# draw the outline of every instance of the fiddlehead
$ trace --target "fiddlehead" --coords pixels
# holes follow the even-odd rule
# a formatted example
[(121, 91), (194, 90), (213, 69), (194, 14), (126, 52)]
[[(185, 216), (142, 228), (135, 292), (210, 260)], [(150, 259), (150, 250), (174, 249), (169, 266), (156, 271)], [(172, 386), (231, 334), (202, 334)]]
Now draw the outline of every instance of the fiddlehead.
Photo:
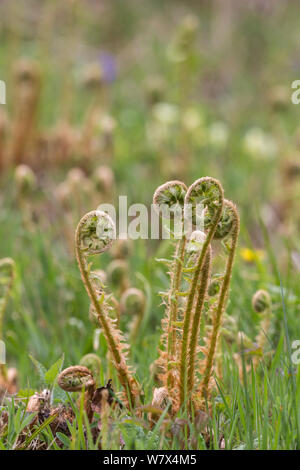
[(271, 306), (271, 299), (270, 294), (266, 291), (262, 289), (259, 289), (253, 296), (252, 300), (252, 304), (253, 310), (257, 313), (262, 313), (268, 310), (270, 310)]
[(91, 402), (92, 398), (95, 391), (96, 385), (92, 372), (86, 367), (77, 365), (69, 367), (61, 372), (58, 377), (57, 380), (58, 385), (64, 390), (68, 392), (79, 392), (85, 389), (84, 404), (84, 408), (86, 412), (88, 418), (91, 423), (93, 412)]
[(93, 376), (91, 372), (87, 367), (81, 366), (72, 366), (63, 370), (59, 375), (57, 381), (59, 386), (64, 390), (70, 392), (80, 392), (83, 388), (87, 389), (95, 387), (95, 382)]
[(192, 205), (192, 213), (193, 223), (197, 222), (197, 204), (201, 205), (205, 208), (201, 215), (204, 219), (204, 226), (207, 230), (206, 237), (198, 257), (191, 282), (186, 305), (184, 320), (181, 346), (180, 369), (180, 405), (183, 406), (186, 400), (187, 384), (187, 357), (188, 343), (191, 325), (191, 319), (199, 277), (203, 268), (207, 253), (211, 242), (222, 214), (224, 200), (223, 189), (220, 183), (213, 178), (207, 177), (198, 179), (190, 186), (185, 198), (185, 208)]
[(134, 288), (128, 288), (122, 295), (120, 301), (120, 305), (122, 313), (128, 314), (134, 317), (131, 323), (130, 328), (130, 343), (133, 343), (136, 339), (138, 335), (140, 326), (143, 319), (144, 314), (146, 305), (146, 301), (144, 293), (140, 289)]
[(90, 370), (93, 376), (96, 381), (99, 380), (102, 364), (101, 365), (101, 360), (97, 355), (93, 353), (91, 353), (84, 355), (81, 359), (79, 365), (85, 367)]
[(121, 259), (116, 259), (111, 261), (107, 267), (107, 271), (109, 283), (110, 283), (111, 287), (118, 291), (122, 294), (129, 286), (129, 281), (128, 264), (125, 260)]
[(154, 193), (153, 198), (153, 204), (159, 208), (164, 205), (168, 206), (170, 208), (175, 208), (176, 205), (179, 205), (182, 209), (184, 202), (185, 197), (187, 189), (186, 185), (180, 181), (175, 180), (173, 181), (169, 181), (158, 187)]
[[(161, 377), (168, 389), (172, 388), (174, 384), (174, 364), (176, 348), (176, 335), (175, 322), (177, 321), (178, 299), (178, 295), (180, 287), (186, 242), (185, 234), (182, 232), (181, 237), (177, 244), (173, 262), (170, 271), (171, 283), (168, 295), (166, 315), (162, 322), (164, 332), (163, 342), (165, 342), (166, 351), (161, 353), (160, 361), (163, 372)], [(184, 183), (177, 181), (170, 181), (158, 187), (155, 192), (153, 198), (153, 204), (158, 207), (166, 205), (168, 208), (181, 211), (181, 222), (183, 222), (183, 215), (184, 199), (186, 194), (187, 188)]]
[(231, 201), (225, 200), (224, 210), (222, 215), (222, 219), (218, 225), (215, 235), (215, 239), (220, 239), (230, 237), (230, 243), (228, 247), (228, 256), (224, 275), (221, 286), (215, 311), (213, 317), (212, 330), (205, 354), (205, 360), (201, 386), (201, 399), (207, 399), (210, 382), (218, 337), (223, 312), (227, 301), (232, 270), (239, 232), (239, 216), (236, 207)]
[(115, 237), (115, 227), (113, 222), (107, 214), (101, 211), (92, 211), (85, 215), (80, 221), (77, 227), (75, 238), (76, 254), (82, 278), (84, 284), (98, 318), (99, 323), (107, 340), (108, 347), (121, 383), (125, 390), (127, 404), (132, 407), (137, 399), (138, 391), (137, 384), (130, 371), (126, 363), (126, 358), (128, 346), (125, 343), (120, 331), (116, 327), (113, 322), (109, 317), (107, 311), (107, 306), (105, 300), (104, 291), (99, 292), (95, 289), (91, 273), (91, 267), (88, 263), (87, 256), (99, 254), (107, 250), (112, 244)]

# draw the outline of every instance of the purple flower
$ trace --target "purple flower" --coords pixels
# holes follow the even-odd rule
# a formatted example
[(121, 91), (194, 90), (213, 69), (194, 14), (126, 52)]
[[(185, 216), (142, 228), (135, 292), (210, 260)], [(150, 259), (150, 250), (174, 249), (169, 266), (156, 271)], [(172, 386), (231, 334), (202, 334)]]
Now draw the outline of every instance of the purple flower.
[(100, 54), (100, 63), (103, 74), (104, 81), (109, 83), (113, 82), (116, 78), (117, 73), (116, 66), (116, 62), (114, 56), (108, 52), (104, 52)]

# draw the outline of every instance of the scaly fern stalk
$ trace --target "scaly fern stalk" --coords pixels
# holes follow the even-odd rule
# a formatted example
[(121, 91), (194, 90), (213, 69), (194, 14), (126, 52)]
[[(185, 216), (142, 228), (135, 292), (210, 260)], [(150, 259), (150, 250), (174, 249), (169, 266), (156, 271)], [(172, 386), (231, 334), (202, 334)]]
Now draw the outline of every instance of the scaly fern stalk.
[[(181, 238), (177, 244), (174, 259), (170, 273), (171, 279), (170, 289), (168, 295), (168, 299), (166, 315), (165, 317), (167, 322), (166, 341), (166, 353), (164, 361), (165, 365), (163, 371), (167, 371), (166, 382), (167, 388), (170, 390), (174, 385), (174, 362), (176, 350), (176, 335), (175, 324), (177, 320), (178, 310), (178, 293), (180, 289), (182, 270), (186, 244), (186, 238), (183, 232)], [(186, 194), (187, 188), (185, 184), (179, 181), (175, 180), (166, 183), (158, 187), (155, 192), (153, 198), (153, 204), (158, 207), (164, 204), (171, 208), (175, 208), (178, 204), (183, 212), (184, 200)], [(163, 321), (163, 329), (165, 329), (165, 319)]]
[(222, 283), (214, 316), (211, 334), (202, 377), (201, 390), (201, 399), (207, 399), (216, 348), (217, 340), (220, 327), (222, 314), (224, 310), (228, 296), (230, 281), (239, 232), (239, 216), (236, 207), (231, 201), (225, 200), (225, 205), (224, 214), (216, 233), (216, 238), (222, 238), (227, 236), (231, 236), (231, 241), (224, 277)]
[(173, 276), (170, 278), (172, 279), (168, 302), (169, 306), (169, 320), (168, 327), (167, 350), (167, 385), (168, 389), (172, 388), (174, 384), (173, 376), (173, 372), (174, 365), (171, 363), (174, 361), (176, 350), (176, 331), (174, 325), (177, 320), (178, 300), (178, 293), (180, 289), (181, 278), (182, 274), (182, 269), (184, 257), (186, 242), (185, 236), (177, 243), (173, 269)]
[(126, 362), (126, 358), (125, 345), (121, 333), (115, 326), (107, 314), (104, 299), (104, 292), (101, 298), (99, 298), (91, 280), (90, 273), (91, 266), (87, 262), (87, 256), (101, 253), (107, 250), (111, 245), (115, 237), (115, 228), (112, 220), (106, 213), (99, 211), (92, 211), (85, 215), (80, 221), (77, 228), (75, 238), (76, 254), (83, 282), (98, 317), (99, 322), (106, 338), (109, 350), (113, 359), (116, 370), (120, 381), (125, 390), (127, 405), (130, 407), (136, 403), (138, 396), (138, 388), (137, 383), (131, 374)]
[(191, 335), (188, 350), (188, 397), (190, 398), (194, 387), (195, 373), (195, 363), (198, 341), (199, 331), (202, 313), (203, 309), (209, 281), (210, 276), (211, 262), (212, 253), (211, 248), (209, 248), (205, 260), (201, 274), (201, 277), (193, 319), (191, 331)]
[(180, 369), (180, 406), (183, 406), (186, 400), (187, 392), (187, 353), (191, 322), (192, 312), (197, 288), (197, 284), (205, 261), (206, 255), (212, 239), (217, 228), (217, 225), (222, 215), (223, 203), (224, 202), (223, 189), (220, 183), (216, 179), (209, 177), (203, 177), (193, 183), (188, 190), (185, 199), (185, 204), (196, 204), (197, 201), (205, 206), (207, 212), (205, 220), (205, 225), (209, 225), (209, 229), (201, 251), (199, 255), (194, 273), (192, 279), (189, 291), (185, 313), (181, 346)]

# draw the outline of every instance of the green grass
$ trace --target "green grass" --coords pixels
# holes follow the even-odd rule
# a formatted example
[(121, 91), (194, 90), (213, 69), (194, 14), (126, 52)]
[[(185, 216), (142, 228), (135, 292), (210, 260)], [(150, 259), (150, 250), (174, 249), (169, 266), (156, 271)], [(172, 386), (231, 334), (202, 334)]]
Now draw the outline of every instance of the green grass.
[[(271, 338), (267, 350), (275, 348), (270, 359), (263, 360), (258, 370), (247, 375), (240, 381), (236, 365), (232, 356), (232, 349), (223, 344), (223, 378), (217, 378), (211, 420), (208, 425), (211, 436), (210, 447), (217, 449), (222, 438), (226, 449), (299, 449), (299, 418), (300, 380), (299, 367), (291, 366), (287, 343), (299, 337), (300, 331), (296, 313), (299, 285), (290, 286), (284, 305), (279, 285), (265, 269), (256, 266), (248, 267), (238, 258), (235, 266), (228, 312), (238, 319), (240, 329), (253, 337), (257, 322), (251, 308), (251, 296), (258, 287), (267, 287), (272, 293), (273, 302), (277, 307), (275, 313), (280, 319), (279, 342), (276, 348)], [(31, 355), (48, 368), (64, 353), (65, 357), (64, 367), (78, 363), (83, 354), (93, 351), (92, 341), (93, 332), (88, 320), (88, 300), (80, 279), (78, 269), (73, 260), (62, 251), (59, 256), (49, 241), (49, 233), (24, 233), (16, 215), (11, 213), (5, 224), (1, 224), (1, 255), (13, 255), (17, 261), (18, 278), (6, 317), (5, 330), (9, 365), (15, 364), (19, 370), (21, 387), (41, 390), (45, 385), (41, 380), (29, 356)], [(137, 342), (132, 348), (132, 359), (137, 368), (137, 376), (142, 380), (145, 404), (151, 402), (154, 385), (148, 368), (156, 358), (160, 332), (160, 318), (162, 313), (157, 292), (168, 280), (153, 256), (146, 265), (134, 257), (145, 259), (147, 242), (137, 242), (137, 249), (132, 261), (133, 272), (138, 265), (139, 276), (132, 279), (148, 292), (148, 312)], [(117, 448), (120, 432), (128, 449), (164, 449), (191, 448), (191, 442), (200, 449), (206, 448), (204, 441), (192, 420), (188, 422), (188, 437), (170, 438), (167, 428), (162, 432), (159, 426), (150, 430), (133, 415), (124, 412), (116, 419), (114, 432), (108, 439), (108, 448)], [(7, 435), (1, 437), (0, 444), (2, 448), (12, 448), (30, 418), (23, 405), (14, 408), (13, 403), (9, 408), (9, 424)], [(76, 408), (76, 424), (71, 425), (71, 438), (59, 437), (65, 448), (95, 448), (95, 444), (86, 443), (82, 436), (85, 419)], [(118, 391), (118, 379), (108, 375), (105, 341), (102, 337), (97, 352), (101, 358), (103, 366), (103, 384), (112, 377), (114, 386)], [(48, 425), (36, 428), (40, 438), (51, 448), (56, 448)], [(7, 235), (9, 228), (19, 235), (13, 242)], [(245, 276), (245, 271), (255, 273), (255, 281), (249, 281)], [(284, 325), (284, 314), (287, 319), (287, 331)], [(64, 395), (63, 400), (67, 402), (70, 398)], [(24, 447), (29, 446), (30, 442), (25, 441)]]
[[(180, 413), (177, 418), (186, 420), (186, 426), (176, 438), (169, 431), (175, 424), (161, 420), (150, 430), (145, 412), (142, 420), (124, 410), (115, 416), (113, 430), (107, 435), (101, 436), (105, 449), (119, 449), (121, 435), (127, 449), (216, 449), (221, 445), (227, 449), (300, 449), (300, 367), (291, 363), (291, 343), (300, 338), (299, 307), (300, 290), (299, 271), (292, 260), (292, 255), (299, 252), (299, 180), (295, 185), (290, 219), (279, 220), (275, 228), (269, 228), (265, 216), (273, 205), (279, 211), (289, 187), (282, 177), (284, 164), (291, 156), (297, 161), (299, 150), (298, 108), (290, 104), (290, 97), (279, 110), (270, 103), (270, 94), (278, 84), (290, 92), (290, 83), (297, 78), (299, 6), (294, 5), (266, 15), (259, 11), (242, 10), (234, 21), (231, 39), (218, 37), (215, 7), (197, 2), (138, 2), (118, 1), (102, 15), (91, 8), (75, 7), (73, 24), (65, 23), (69, 13), (56, 2), (54, 10), (65, 16), (54, 32), (53, 25), (44, 32), (32, 18), (33, 26), (23, 30), (16, 27), (17, 17), (14, 8), (7, 10), (6, 21), (0, 20), (0, 78), (7, 81), (8, 99), (6, 110), (11, 116), (15, 105), (12, 72), (15, 61), (24, 54), (40, 61), (43, 79), (42, 97), (38, 112), (38, 130), (46, 131), (60, 119), (69, 82), (71, 89), (70, 121), (81, 127), (89, 101), (94, 99), (82, 90), (79, 77), (84, 65), (97, 58), (102, 50), (111, 52), (117, 60), (118, 74), (116, 81), (106, 87), (104, 110), (115, 118), (117, 125), (114, 137), (114, 156), (110, 162), (100, 152), (92, 165), (110, 164), (116, 177), (115, 202), (119, 195), (128, 195), (128, 203), (151, 204), (153, 190), (168, 179), (179, 178), (175, 158), (186, 151), (184, 178), (188, 185), (197, 178), (208, 175), (221, 179), (227, 197), (238, 204), (241, 218), (240, 247), (264, 251), (264, 259), (247, 263), (238, 249), (232, 280), (227, 314), (235, 318), (239, 329), (254, 339), (260, 320), (251, 307), (252, 296), (260, 287), (271, 292), (273, 308), (272, 327), (265, 353), (258, 369), (240, 376), (233, 356), (239, 349), (222, 341), (222, 377), (216, 376), (212, 410), (206, 432), (207, 443), (193, 420)], [(1, 173), (0, 222), (0, 257), (11, 257), (16, 261), (17, 277), (5, 316), (4, 330), (8, 365), (18, 367), (20, 389), (40, 391), (48, 385), (38, 372), (30, 355), (48, 370), (64, 355), (63, 367), (78, 364), (83, 355), (95, 351), (103, 361), (99, 380), (103, 386), (111, 377), (115, 391), (121, 390), (116, 375), (108, 366), (106, 341), (101, 333), (98, 346), (94, 348), (94, 329), (88, 320), (89, 300), (82, 284), (73, 249), (64, 238), (64, 215), (51, 199), (55, 186), (64, 180), (69, 169), (81, 163), (77, 154), (72, 161), (38, 171), (39, 190), (28, 202), (37, 213), (37, 220), (30, 231), (17, 204), (13, 169)], [(169, 287), (165, 268), (155, 258), (169, 258), (171, 251), (170, 242), (150, 240), (136, 240), (130, 261), (130, 283), (146, 292), (147, 310), (137, 341), (131, 347), (131, 359), (144, 390), (143, 404), (150, 404), (155, 383), (148, 368), (157, 357), (163, 310), (159, 293)], [(64, 449), (97, 449), (83, 407), (77, 405), (78, 396), (58, 391), (53, 378), (54, 405), (62, 402), (73, 406), (77, 419), (69, 426), (69, 437), (60, 432), (54, 436), (49, 418), (21, 439), (23, 448), (32, 448), (37, 437), (50, 449), (59, 449), (56, 436)], [(165, 142), (157, 146), (149, 134), (154, 112), (147, 99), (145, 81), (158, 74), (167, 83), (162, 101), (178, 106), (179, 118)], [(168, 52), (184, 15), (193, 12), (200, 22), (195, 49), (185, 70), (171, 61)], [(15, 398), (7, 404), (8, 426), (4, 435), (0, 436), (0, 449), (14, 449), (33, 417), (26, 412), (26, 401)], [(258, 127), (271, 136), (279, 151), (268, 159), (245, 149), (245, 135), (252, 127)], [(219, 147), (209, 139), (211, 125), (219, 120), (227, 126), (229, 136), (226, 144)], [(201, 123), (196, 132), (189, 134), (183, 129), (182, 118), (188, 109), (198, 114)], [(109, 253), (100, 258), (99, 267), (105, 270), (111, 258)], [(72, 210), (73, 232), (83, 213)], [(52, 2), (43, 2), (43, 18), (48, 18)], [(70, 41), (68, 61), (64, 52), (66, 39)], [(87, 199), (83, 212), (95, 209)], [(17, 15), (28, 10), (24, 1)]]

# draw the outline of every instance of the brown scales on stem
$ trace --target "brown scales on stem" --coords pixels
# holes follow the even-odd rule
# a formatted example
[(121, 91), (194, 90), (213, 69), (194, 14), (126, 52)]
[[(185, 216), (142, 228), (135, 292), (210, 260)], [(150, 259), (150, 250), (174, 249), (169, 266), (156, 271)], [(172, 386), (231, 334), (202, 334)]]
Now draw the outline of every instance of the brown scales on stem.
[[(107, 314), (104, 299), (98, 297), (90, 277), (90, 268), (87, 262), (87, 256), (101, 253), (110, 247), (115, 236), (115, 230), (113, 222), (106, 213), (99, 211), (92, 211), (84, 216), (79, 223), (76, 232), (75, 238), (76, 254), (83, 282), (98, 317), (99, 323), (103, 330), (120, 381), (125, 391), (125, 396), (126, 402), (129, 407), (133, 407), (136, 403), (138, 399), (139, 391), (137, 382), (132, 376), (131, 372), (126, 362), (127, 351), (128, 347), (125, 343), (121, 333), (115, 326)], [(103, 240), (99, 236), (99, 231), (103, 234)]]
[[(202, 406), (205, 400), (209, 399), (209, 392), (214, 360), (222, 316), (228, 297), (232, 269), (239, 230), (239, 217), (234, 204), (224, 199), (222, 185), (213, 178), (206, 177), (198, 179), (187, 191), (185, 185), (178, 181), (168, 182), (157, 189), (154, 196), (155, 205), (166, 204), (169, 208), (176, 204), (183, 212), (186, 203), (191, 203), (193, 210), (198, 202), (202, 203), (204, 210), (201, 215), (204, 220), (205, 233), (195, 230), (187, 239), (185, 233), (177, 243), (174, 259), (171, 265), (171, 284), (167, 299), (166, 315), (162, 321), (163, 331), (159, 356), (156, 362), (161, 372), (159, 376), (163, 386), (158, 389), (163, 404), (171, 401), (171, 414), (176, 413), (180, 407), (187, 406), (190, 411), (192, 405)], [(78, 224), (76, 235), (76, 254), (83, 282), (93, 305), (93, 309), (106, 338), (109, 350), (119, 378), (125, 392), (125, 403), (130, 408), (138, 403), (140, 389), (127, 363), (127, 348), (122, 335), (108, 314), (109, 307), (104, 290), (95, 288), (90, 264), (86, 261), (89, 256), (102, 253), (110, 247), (115, 236), (115, 229), (113, 223), (107, 214), (99, 211), (94, 211), (85, 215)], [(217, 299), (211, 308), (213, 318), (211, 332), (206, 339), (206, 347), (199, 347), (199, 336), (201, 320), (205, 309), (211, 273), (212, 256), (211, 243), (213, 239), (230, 239), (225, 273), (220, 280), (220, 288)], [(185, 266), (186, 251), (191, 251), (188, 245), (195, 235), (200, 236), (201, 241), (188, 259), (189, 266)], [(185, 272), (188, 276), (189, 288), (187, 292), (181, 292), (182, 277)], [(201, 381), (196, 374), (201, 363)], [(198, 353), (201, 349), (205, 359), (199, 360)], [(179, 305), (182, 298), (186, 301), (183, 306)], [(193, 223), (197, 214), (192, 211)]]
[(188, 295), (184, 318), (184, 322), (183, 329), (181, 346), (180, 369), (180, 406), (184, 406), (187, 398), (187, 364), (188, 344), (190, 332), (191, 322), (193, 314), (194, 299), (195, 299), (198, 281), (202, 270), (210, 243), (213, 237), (222, 214), (224, 196), (223, 195), (223, 189), (220, 183), (214, 179), (207, 176), (196, 181), (189, 189), (186, 195), (185, 204), (195, 203), (199, 197), (201, 203), (211, 212), (213, 212), (212, 218), (209, 225), (209, 229), (201, 251), (199, 255), (193, 275)]
[(230, 201), (225, 200), (225, 207), (231, 215), (231, 222), (227, 227), (228, 232), (226, 234), (226, 228), (222, 234), (222, 227), (220, 227), (220, 239), (224, 236), (230, 236), (231, 241), (230, 242), (229, 252), (226, 265), (225, 273), (222, 282), (216, 308), (213, 319), (212, 332), (207, 345), (206, 350), (204, 366), (202, 373), (202, 381), (200, 389), (200, 393), (201, 399), (207, 400), (212, 372), (218, 337), (223, 313), (227, 302), (234, 258), (239, 234), (239, 218), (237, 210), (234, 204)]

